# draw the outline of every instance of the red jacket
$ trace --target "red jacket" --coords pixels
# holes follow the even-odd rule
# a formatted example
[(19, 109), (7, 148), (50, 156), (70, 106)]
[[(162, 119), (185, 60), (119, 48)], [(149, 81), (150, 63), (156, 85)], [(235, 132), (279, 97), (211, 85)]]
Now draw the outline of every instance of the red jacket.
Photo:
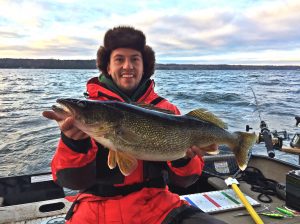
[[(185, 187), (195, 182), (201, 173), (204, 163), (202, 158), (197, 156), (189, 160), (182, 159), (175, 161), (162, 162), (138, 161), (138, 166), (136, 170), (128, 176), (124, 177), (117, 167), (111, 171), (107, 165), (107, 149), (104, 149), (101, 145), (90, 138), (76, 141), (68, 138), (62, 134), (55, 154), (51, 166), (54, 180), (63, 187), (82, 191), (77, 197), (81, 201), (74, 207), (74, 213), (68, 223), (118, 223), (131, 224), (162, 223), (165, 218), (173, 209), (178, 208), (187, 202), (180, 200), (179, 196), (170, 192), (166, 183), (167, 179), (174, 184)], [(89, 98), (95, 100), (115, 100), (123, 102), (126, 101), (122, 97), (107, 88), (104, 83), (99, 82), (98, 76), (88, 81), (87, 88)], [(154, 82), (149, 80), (148, 87), (141, 94), (137, 101), (142, 103), (153, 104), (157, 107), (169, 110), (179, 115), (179, 109), (165, 99), (157, 95), (154, 91)]]

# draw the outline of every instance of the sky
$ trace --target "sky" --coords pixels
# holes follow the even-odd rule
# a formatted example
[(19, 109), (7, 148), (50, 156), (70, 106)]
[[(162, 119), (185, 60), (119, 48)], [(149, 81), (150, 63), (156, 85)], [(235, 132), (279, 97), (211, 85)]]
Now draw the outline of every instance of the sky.
[(103, 43), (103, 36), (108, 29), (121, 25), (129, 25), (141, 30), (146, 34), (147, 44), (154, 49), (157, 63), (227, 64), (268, 65), (300, 65), (300, 0), (169, 0), (140, 0), (136, 1), (112, 0), (16, 0), (0, 0), (0, 58), (69, 59), (95, 59), (97, 50)]

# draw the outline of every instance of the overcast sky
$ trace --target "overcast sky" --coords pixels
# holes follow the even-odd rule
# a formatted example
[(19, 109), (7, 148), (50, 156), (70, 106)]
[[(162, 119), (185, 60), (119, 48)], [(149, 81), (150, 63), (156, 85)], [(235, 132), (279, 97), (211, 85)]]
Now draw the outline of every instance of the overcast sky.
[(155, 50), (157, 63), (233, 64), (257, 64), (300, 65), (300, 1), (296, 0), (209, 0), (172, 0), (168, 1), (152, 0), (125, 1), (121, 0), (80, 0), (42, 0), (38, 1), (30, 0), (0, 0), (0, 58), (43, 58), (66, 59), (95, 59), (97, 49), (103, 42), (103, 36), (107, 29), (120, 25), (130, 25), (142, 30), (147, 35), (147, 43)]

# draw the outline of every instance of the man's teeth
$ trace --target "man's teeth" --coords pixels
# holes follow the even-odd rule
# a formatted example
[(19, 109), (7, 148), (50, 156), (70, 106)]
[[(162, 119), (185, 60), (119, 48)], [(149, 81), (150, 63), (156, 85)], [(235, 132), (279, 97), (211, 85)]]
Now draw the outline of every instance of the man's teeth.
[(127, 78), (132, 78), (134, 76), (132, 75), (122, 75), (122, 77)]

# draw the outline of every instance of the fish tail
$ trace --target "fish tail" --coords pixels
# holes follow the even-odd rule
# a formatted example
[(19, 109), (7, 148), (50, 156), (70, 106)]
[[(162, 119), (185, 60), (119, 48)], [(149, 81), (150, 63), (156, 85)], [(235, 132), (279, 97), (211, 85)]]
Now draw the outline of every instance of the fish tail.
[(234, 134), (236, 134), (238, 138), (238, 144), (236, 144), (233, 148), (233, 153), (235, 154), (236, 160), (238, 165), (241, 170), (245, 170), (249, 161), (250, 153), (249, 153), (252, 148), (252, 147), (256, 141), (256, 137), (257, 138), (255, 133), (239, 132), (234, 132)]

